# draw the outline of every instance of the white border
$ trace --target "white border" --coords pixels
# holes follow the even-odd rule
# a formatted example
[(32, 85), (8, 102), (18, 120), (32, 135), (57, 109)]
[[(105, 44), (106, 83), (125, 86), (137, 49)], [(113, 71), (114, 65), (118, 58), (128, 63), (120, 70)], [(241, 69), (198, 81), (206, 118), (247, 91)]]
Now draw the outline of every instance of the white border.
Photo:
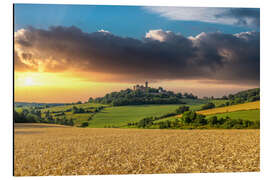
[(269, 137), (270, 119), (267, 111), (270, 106), (269, 102), (270, 98), (269, 77), (270, 60), (269, 51), (269, 35), (270, 29), (269, 25), (270, 13), (270, 7), (268, 4), (267, 0), (185, 0), (165, 0), (90, 0), (34, 0), (30, 1), (24, 0), (10, 0), (1, 3), (1, 22), (1, 63), (0, 67), (1, 77), (1, 114), (0, 135), (1, 139), (0, 166), (0, 176), (4, 179), (13, 179), (12, 172), (12, 153), (13, 149), (12, 142), (12, 84), (13, 80), (12, 65), (12, 3), (31, 3), (64, 4), (95, 4), (104, 5), (108, 4), (113, 5), (152, 5), (167, 6), (212, 7), (254, 7), (261, 8), (261, 173), (218, 173), (196, 174), (183, 174), (149, 175), (133, 175), (85, 176), (67, 176), (31, 177), (21, 177), (22, 180), (30, 178), (45, 179), (90, 179), (128, 179), (136, 179), (141, 178), (145, 179), (149, 178), (158, 179), (170, 178), (175, 179), (183, 178), (188, 179), (218, 179), (237, 179), (241, 178), (250, 179), (261, 178), (263, 179), (270, 175), (270, 154)]

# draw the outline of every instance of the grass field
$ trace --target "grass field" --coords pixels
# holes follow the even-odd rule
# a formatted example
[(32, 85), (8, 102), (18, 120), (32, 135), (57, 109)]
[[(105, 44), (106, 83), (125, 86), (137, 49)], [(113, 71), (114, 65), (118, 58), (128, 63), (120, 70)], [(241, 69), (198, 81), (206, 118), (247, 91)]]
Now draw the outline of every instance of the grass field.
[(110, 125), (121, 126), (125, 125), (130, 122), (135, 122), (140, 120), (145, 117), (152, 116), (158, 116), (162, 115), (166, 113), (173, 112), (180, 105), (139, 105), (137, 106), (127, 106), (109, 107), (104, 109), (100, 112), (95, 115), (93, 119), (93, 120), (90, 121), (90, 127), (104, 127), (104, 125)]
[(68, 127), (56, 125), (28, 124), (15, 124), (14, 169), (15, 176), (70, 175), (109, 174), (130, 174), (173, 173), (202, 172), (232, 172), (259, 171), (260, 157), (260, 130), (156, 130), (124, 129), (82, 128)]
[[(83, 122), (88, 121), (89, 122), (89, 127), (98, 128), (102, 128), (106, 126), (122, 127), (126, 127), (127, 123), (133, 122), (137, 122), (142, 119), (146, 117), (153, 116), (160, 116), (169, 113), (174, 112), (180, 105), (151, 105), (117, 106), (112, 107), (100, 104), (88, 103), (83, 104), (76, 104), (75, 107), (81, 108), (92, 111), (97, 107), (104, 106), (105, 108), (99, 112), (94, 114), (93, 113), (78, 113), (74, 114), (71, 112), (67, 112), (63, 115), (57, 116), (57, 118), (63, 118), (64, 116), (69, 119), (71, 118), (75, 120), (75, 125), (78, 126)], [(259, 101), (255, 102), (248, 103), (211, 109), (207, 110), (199, 111), (203, 103), (209, 102), (209, 100), (203, 100), (183, 99), (187, 104), (184, 105), (190, 106), (190, 110), (198, 111), (196, 112), (206, 115), (225, 113), (236, 111), (240, 111), (254, 109), (259, 109)], [(58, 106), (42, 109), (42, 117), (45, 118), (45, 111), (50, 111), (52, 116), (56, 118), (57, 113), (66, 111), (66, 110), (70, 109), (75, 105), (67, 105), (63, 106)], [(257, 113), (253, 114), (249, 113), (245, 116), (243, 111), (241, 116), (238, 117), (239, 113), (233, 114), (233, 117), (240, 118), (249, 116), (250, 114), (250, 118), (256, 116), (256, 120), (260, 117), (255, 115), (259, 114)], [(214, 104), (219, 104), (224, 103), (224, 100), (215, 100)], [(164, 118), (158, 121), (163, 121), (175, 119), (175, 117)], [(89, 117), (93, 118), (89, 121)], [(229, 116), (232, 114), (225, 114)]]
[(225, 117), (227, 116), (234, 119), (238, 119), (238, 118), (246, 120), (259, 121), (260, 119), (260, 110), (256, 109), (252, 110), (238, 111), (237, 111), (225, 113), (221, 113), (212, 115), (208, 115), (207, 118), (213, 116), (217, 116), (218, 118), (221, 117)]
[[(194, 110), (198, 113), (206, 115), (208, 117), (214, 116), (221, 117), (225, 117), (227, 116), (232, 118), (235, 119), (239, 118), (247, 120), (252, 120), (257, 121), (255, 120), (260, 120), (260, 101), (255, 101), (257, 102), (252, 102), (223, 107), (197, 111), (196, 110), (198, 106), (191, 106), (190, 110)], [(178, 115), (174, 117), (170, 117), (162, 119), (155, 121), (155, 123), (156, 123), (169, 120), (176, 120), (174, 119), (179, 118), (183, 115)], [(223, 100), (219, 100), (215, 102), (218, 103), (218, 101), (222, 101)]]
[[(103, 127), (106, 125), (113, 125), (117, 127), (119, 126), (123, 126), (130, 122), (136, 122), (142, 119), (143, 118), (151, 116), (159, 116), (163, 115), (167, 113), (173, 112), (180, 106), (182, 106), (182, 104), (178, 105), (173, 104), (175, 105), (148, 105), (128, 106), (108, 107), (103, 110), (99, 113), (96, 114), (90, 122), (90, 127), (97, 127), (95, 128)], [(206, 101), (204, 100), (198, 100), (186, 99), (186, 103), (189, 103), (186, 105), (190, 106), (190, 110), (195, 110), (200, 109), (201, 105)]]

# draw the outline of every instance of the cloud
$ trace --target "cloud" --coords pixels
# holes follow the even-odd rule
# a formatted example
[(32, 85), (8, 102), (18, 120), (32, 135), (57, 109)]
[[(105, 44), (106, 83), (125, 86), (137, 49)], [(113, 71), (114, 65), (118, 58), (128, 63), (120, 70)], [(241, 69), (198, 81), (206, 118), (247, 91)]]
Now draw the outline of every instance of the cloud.
[(259, 9), (255, 8), (218, 8), (196, 7), (166, 7), (152, 6), (154, 7), (148, 6), (150, 7), (142, 7), (147, 11), (153, 13), (160, 14), (160, 16), (162, 16), (172, 20), (193, 21), (199, 21), (203, 22), (223, 24), (234, 25), (244, 26), (259, 27), (260, 16), (260, 12)]
[(168, 40), (175, 37), (175, 34), (173, 32), (169, 31), (164, 31), (161, 29), (157, 29), (159, 30), (150, 30), (150, 31), (146, 33), (145, 38), (148, 38), (152, 40), (157, 40), (161, 42), (168, 41), (170, 41)]
[(62, 71), (73, 72), (77, 75), (89, 80), (100, 81), (105, 81), (126, 82), (148, 80), (154, 81), (169, 80), (202, 80), (200, 81), (212, 80), (229, 83), (259, 84), (259, 65), (260, 63), (259, 32), (249, 32), (236, 34), (210, 33), (202, 33), (194, 37), (185, 37), (180, 34), (176, 34), (170, 31), (156, 30), (150, 30), (143, 40), (117, 36), (110, 33), (99, 32), (89, 33), (82, 32), (79, 28), (58, 26), (49, 28), (48, 30), (32, 28), (23, 29), (16, 32), (15, 37), (15, 71), (39, 71), (58, 72)]

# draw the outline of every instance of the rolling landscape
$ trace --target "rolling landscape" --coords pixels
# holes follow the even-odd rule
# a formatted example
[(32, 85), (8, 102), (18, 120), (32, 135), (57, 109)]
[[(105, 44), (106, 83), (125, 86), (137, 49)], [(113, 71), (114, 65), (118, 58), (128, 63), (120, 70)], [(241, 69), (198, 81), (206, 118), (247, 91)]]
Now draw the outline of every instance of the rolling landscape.
[[(259, 88), (240, 92), (241, 98), (238, 94), (220, 99), (189, 99), (185, 97), (180, 98), (183, 104), (157, 104), (127, 105), (115, 106), (111, 104), (99, 104), (90, 99), (91, 102), (62, 105), (58, 104), (15, 103), (15, 110), (21, 119), (25, 113), (25, 122), (17, 123), (15, 118), (15, 176), (67, 175), (112, 174), (176, 173), (199, 172), (220, 172), (259, 171), (259, 137), (260, 111)], [(186, 123), (183, 118), (185, 112), (195, 112), (201, 115), (206, 119), (205, 123), (192, 122)], [(177, 112), (183, 107), (187, 107), (184, 112)], [(47, 160), (40, 166), (39, 162), (43, 160)], [(219, 124), (220, 119), (224, 119), (223, 124)], [(211, 108), (205, 105), (214, 104)], [(151, 118), (149, 122), (144, 120)], [(143, 126), (139, 125), (144, 122)], [(24, 166), (27, 164), (32, 166)]]
[(14, 104), (13, 108), (14, 140), (13, 176), (48, 176), (79, 175), (194, 173), (237, 172), (260, 172), (260, 9), (256, 8), (171, 7), (90, 5), (32, 4), (14, 4)]

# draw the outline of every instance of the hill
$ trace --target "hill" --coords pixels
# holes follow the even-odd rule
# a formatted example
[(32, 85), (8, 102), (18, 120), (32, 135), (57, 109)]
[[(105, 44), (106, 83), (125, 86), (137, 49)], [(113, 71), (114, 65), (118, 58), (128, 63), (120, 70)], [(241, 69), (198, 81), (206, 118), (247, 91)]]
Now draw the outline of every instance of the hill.
[(241, 91), (237, 93), (233, 94), (229, 94), (228, 96), (224, 96), (221, 98), (218, 99), (226, 100), (225, 102), (219, 105), (219, 107), (221, 107), (231, 105), (239, 104), (248, 102), (252, 102), (260, 100), (260, 88), (253, 88), (255, 89), (244, 90), (246, 91)]
[[(259, 115), (260, 101), (231, 105), (240, 102), (236, 98), (242, 98), (242, 101), (252, 101), (257, 98), (251, 98), (258, 96), (259, 89), (254, 89), (240, 92), (225, 98), (217, 99), (199, 99), (191, 94), (186, 93), (182, 94), (169, 91), (151, 88), (133, 89), (135, 90), (128, 89), (118, 92), (114, 92), (107, 94), (102, 98), (89, 98), (89, 103), (82, 103), (62, 104), (58, 103), (54, 104), (39, 103), (26, 103), (16, 104), (14, 115), (15, 122), (26, 122), (31, 123), (35, 122), (56, 124), (86, 127), (127, 127), (131, 128), (133, 124), (138, 122), (146, 118), (159, 122), (170, 120), (174, 120), (181, 117), (180, 113), (175, 110), (180, 106), (188, 106), (190, 111), (195, 111), (199, 114), (208, 116), (205, 118), (207, 118), (211, 115), (227, 114), (223, 116), (221, 115), (217, 117), (229, 116), (235, 118), (243, 118), (249, 116), (259, 119), (258, 113)], [(212, 103), (212, 109), (200, 110), (207, 104)], [(259, 111), (250, 113), (246, 111), (255, 109)], [(229, 114), (236, 111), (241, 111), (243, 112)], [(121, 104), (114, 104), (119, 102)]]
[(89, 102), (99, 103), (104, 104), (109, 104), (114, 106), (135, 105), (156, 104), (185, 104), (185, 102), (181, 100), (184, 99), (198, 99), (196, 95), (195, 97), (191, 92), (191, 94), (185, 93), (184, 94), (180, 93), (175, 93), (171, 91), (167, 91), (162, 88), (157, 89), (149, 87), (143, 87), (135, 89), (134, 90), (130, 89), (122, 90), (118, 92), (112, 92), (107, 94), (103, 97), (94, 98), (90, 97)]

